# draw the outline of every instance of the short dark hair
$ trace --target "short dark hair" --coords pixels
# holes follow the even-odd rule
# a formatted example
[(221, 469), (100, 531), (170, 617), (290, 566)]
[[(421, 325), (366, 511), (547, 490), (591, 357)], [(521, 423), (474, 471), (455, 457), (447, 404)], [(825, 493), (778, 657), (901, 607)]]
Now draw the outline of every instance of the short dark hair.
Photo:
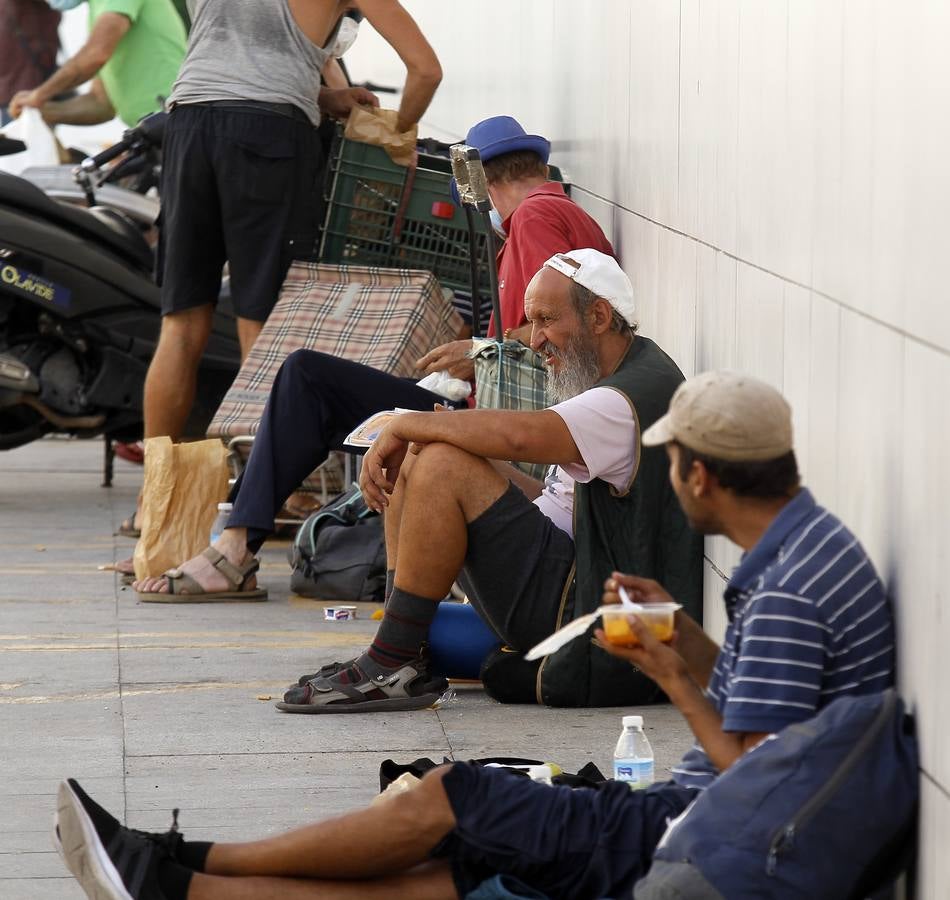
[[(592, 291), (577, 282), (572, 280), (570, 284), (570, 296), (574, 309), (580, 317), (584, 316), (598, 298)], [(637, 332), (637, 325), (630, 325), (627, 321), (617, 310), (612, 308), (612, 314), (610, 330), (623, 335), (631, 336)]]
[(698, 460), (715, 477), (722, 488), (730, 490), (740, 496), (758, 499), (771, 499), (788, 496), (791, 490), (798, 486), (800, 479), (796, 458), (793, 450), (777, 458), (764, 461), (734, 462), (719, 459), (694, 451), (680, 442), (672, 441), (679, 449), (678, 473), (681, 480), (686, 480), (693, 463)]
[(533, 177), (548, 178), (548, 166), (537, 153), (527, 150), (519, 150), (499, 155), (483, 163), (486, 178), (489, 183), (518, 181), (525, 178)]

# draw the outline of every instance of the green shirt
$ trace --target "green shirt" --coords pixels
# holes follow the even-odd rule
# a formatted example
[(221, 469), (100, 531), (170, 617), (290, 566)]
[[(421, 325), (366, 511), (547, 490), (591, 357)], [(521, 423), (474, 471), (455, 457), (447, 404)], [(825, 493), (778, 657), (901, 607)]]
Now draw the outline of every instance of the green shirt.
[(130, 20), (131, 26), (118, 44), (112, 56), (98, 73), (118, 117), (130, 127), (142, 117), (161, 108), (159, 97), (166, 98), (170, 92), (185, 54), (186, 36), (183, 23), (170, 0), (89, 0), (89, 16), (90, 28), (98, 17), (106, 12), (122, 14)]

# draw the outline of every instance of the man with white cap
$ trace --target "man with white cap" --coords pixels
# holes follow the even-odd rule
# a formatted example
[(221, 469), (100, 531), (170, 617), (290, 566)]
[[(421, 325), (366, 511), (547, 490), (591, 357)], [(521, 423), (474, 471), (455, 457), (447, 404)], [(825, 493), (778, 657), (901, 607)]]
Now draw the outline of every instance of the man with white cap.
[[(145, 602), (185, 600), (199, 593), (221, 599), (238, 599), (257, 589), (252, 558), (272, 529), (276, 514), (289, 495), (329, 455), (358, 424), (380, 410), (398, 408), (430, 411), (442, 398), (406, 379), (324, 353), (303, 349), (290, 353), (275, 379), (248, 464), (231, 495), (233, 510), (226, 528), (210, 549), (178, 566), (179, 576), (151, 578), (135, 583), (140, 598)], [(465, 141), (480, 150), (499, 231), (507, 237), (496, 258), (504, 336), (527, 342), (531, 328), (524, 325), (524, 294), (527, 283), (552, 254), (586, 246), (613, 256), (611, 245), (596, 222), (566, 195), (563, 185), (548, 180), (549, 140), (529, 133), (510, 116), (495, 116), (473, 125)], [(472, 341), (469, 337), (438, 346), (416, 361), (419, 377), (442, 370), (457, 378), (473, 379)]]
[[(603, 646), (656, 678), (686, 718), (698, 741), (666, 781), (632, 792), (626, 782), (608, 782), (596, 791), (546, 786), (503, 770), (460, 761), (429, 771), (418, 786), (383, 803), (256, 842), (236, 844), (185, 841), (178, 831), (153, 836), (127, 829), (70, 780), (60, 786), (55, 834), (67, 864), (92, 897), (101, 886), (129, 888), (121, 896), (178, 900), (255, 895), (361, 897), (548, 897), (552, 900), (631, 896), (634, 885), (650, 868), (655, 849), (669, 822), (765, 735), (806, 719), (838, 696), (876, 693), (894, 683), (893, 621), (881, 583), (856, 538), (799, 485), (789, 410), (778, 391), (755, 379), (733, 373), (708, 373), (685, 382), (675, 394), (669, 412), (642, 434), (643, 454), (666, 445), (672, 486), (695, 529), (727, 535), (747, 552), (724, 594), (731, 621), (721, 650), (680, 612), (673, 646), (662, 645), (634, 616), (629, 620), (642, 645), (637, 650)], [(645, 602), (669, 597), (656, 582), (613, 574), (605, 600), (616, 601), (619, 581)], [(537, 292), (530, 317), (537, 330), (543, 307)], [(676, 896), (698, 896), (695, 877)], [(448, 422), (469, 414), (430, 417)], [(429, 440), (421, 424), (411, 431)]]
[[(438, 605), (458, 576), (478, 612), (507, 647), (493, 676), (483, 672), (486, 688), (499, 699), (577, 706), (648, 702), (657, 696), (654, 686), (583, 641), (546, 662), (544, 673), (522, 661), (520, 655), (568, 620), (599, 605), (601, 582), (612, 569), (625, 566), (671, 582), (696, 615), (701, 601), (701, 544), (687, 524), (666, 479), (666, 459), (661, 450), (640, 451), (639, 430), (661, 417), (683, 376), (671, 359), (648, 338), (636, 334), (636, 313), (630, 280), (612, 257), (590, 248), (551, 256), (529, 283), (524, 300), (533, 349), (545, 356), (554, 406), (539, 411), (471, 410), (450, 413), (405, 413), (388, 424), (364, 458), (360, 485), (369, 506), (385, 513), (388, 568), (394, 570), (393, 586), (380, 627), (369, 649), (357, 659), (324, 667), (289, 690), (278, 707), (287, 712), (324, 713), (424, 708), (437, 699), (445, 683), (428, 675), (424, 644)], [(512, 459), (553, 465), (543, 486), (494, 461)]]

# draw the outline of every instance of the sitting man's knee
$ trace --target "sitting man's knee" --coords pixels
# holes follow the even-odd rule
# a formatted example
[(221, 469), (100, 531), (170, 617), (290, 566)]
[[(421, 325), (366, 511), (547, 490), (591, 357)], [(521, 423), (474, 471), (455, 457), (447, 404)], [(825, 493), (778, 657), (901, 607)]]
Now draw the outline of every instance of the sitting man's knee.
[(418, 833), (426, 834), (436, 843), (456, 826), (456, 820), (442, 781), (451, 766), (445, 765), (431, 770), (425, 774), (418, 784), (413, 785), (409, 790), (397, 794), (387, 801), (390, 816), (394, 825), (401, 819), (405, 819), (406, 827)]
[(297, 348), (284, 361), (281, 368), (281, 374), (285, 380), (289, 379), (295, 382), (299, 382), (317, 390), (325, 389), (332, 393), (336, 384), (340, 381), (339, 368), (334, 366), (335, 358), (323, 353), (303, 348)]
[(303, 368), (309, 368), (323, 356), (315, 351), (304, 348), (297, 348), (290, 353), (286, 358), (283, 364), (284, 368), (290, 368), (294, 369)]
[(411, 472), (412, 478), (423, 477), (450, 477), (457, 476), (460, 472), (475, 466), (484, 465), (484, 461), (465, 450), (450, 444), (437, 442), (425, 445), (417, 455), (411, 466)]

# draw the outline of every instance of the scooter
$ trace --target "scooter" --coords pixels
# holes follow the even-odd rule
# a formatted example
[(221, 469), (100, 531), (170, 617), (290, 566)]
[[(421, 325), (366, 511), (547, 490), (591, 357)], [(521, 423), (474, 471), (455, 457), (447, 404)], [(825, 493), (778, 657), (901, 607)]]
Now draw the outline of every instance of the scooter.
[[(15, 448), (51, 433), (106, 437), (105, 483), (111, 482), (111, 441), (134, 441), (142, 436), (142, 403), (145, 374), (157, 340), (160, 322), (159, 291), (153, 279), (153, 254), (139, 224), (117, 209), (92, 204), (88, 209), (57, 202), (26, 179), (0, 172), (0, 450)], [(211, 337), (199, 371), (198, 394), (185, 434), (201, 436), (238, 369), (240, 356), (229, 297), (224, 293), (216, 308)], [(161, 126), (147, 119), (126, 133), (121, 142), (82, 163), (87, 199), (95, 201), (95, 191), (106, 179), (96, 177), (105, 165), (125, 153), (129, 169), (161, 140)]]

